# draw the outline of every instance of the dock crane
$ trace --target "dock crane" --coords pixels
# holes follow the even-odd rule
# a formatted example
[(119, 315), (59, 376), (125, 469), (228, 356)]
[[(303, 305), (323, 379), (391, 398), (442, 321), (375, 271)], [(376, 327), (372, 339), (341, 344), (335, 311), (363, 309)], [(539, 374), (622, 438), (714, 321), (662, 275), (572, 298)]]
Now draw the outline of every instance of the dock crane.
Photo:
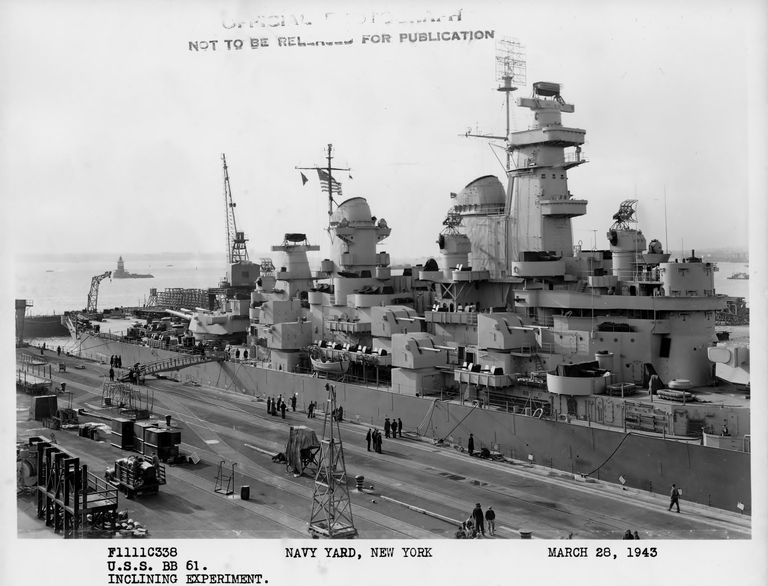
[(234, 208), (237, 205), (233, 202), (225, 154), (222, 154), (222, 158), (224, 175), (224, 192), (226, 219), (227, 257), (228, 264), (231, 264), (248, 261), (245, 233), (237, 230)]
[(92, 277), (90, 290), (87, 297), (86, 313), (97, 313), (97, 306), (99, 286), (102, 280), (109, 277), (111, 279), (112, 271), (107, 271), (100, 275), (97, 275)]

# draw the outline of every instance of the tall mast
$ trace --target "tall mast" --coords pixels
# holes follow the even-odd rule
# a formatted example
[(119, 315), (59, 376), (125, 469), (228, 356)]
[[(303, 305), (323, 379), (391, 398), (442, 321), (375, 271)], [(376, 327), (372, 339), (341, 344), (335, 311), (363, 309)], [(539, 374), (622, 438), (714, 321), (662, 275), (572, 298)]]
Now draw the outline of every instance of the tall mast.
[[(328, 207), (329, 229), (335, 201), (333, 197), (334, 192), (342, 194), (341, 184), (332, 175), (332, 171), (345, 171), (349, 172), (350, 168), (340, 168), (332, 166), (333, 155), (332, 157), (333, 144), (328, 143), (326, 153), (326, 167), (319, 166), (307, 167), (294, 167), (298, 170), (311, 170), (317, 172), (322, 184), (322, 189), (328, 191)], [(305, 176), (303, 181), (307, 182)]]
[[(505, 93), (506, 125), (505, 142), (508, 142), (511, 129), (510, 112), (511, 93), (526, 83), (526, 60), (523, 45), (515, 39), (505, 38), (499, 40), (496, 50), (496, 77), (500, 84), (496, 91)], [(511, 150), (507, 143), (506, 154), (506, 171), (509, 172), (511, 168)]]
[(328, 207), (329, 225), (332, 212), (333, 197), (332, 174), (331, 175), (332, 168), (332, 151), (333, 145), (330, 143), (328, 143), (327, 148), (327, 178), (326, 178), (328, 190)]
[(506, 132), (504, 136), (467, 132), (466, 136), (495, 139), (495, 140), (505, 140), (506, 162), (505, 172), (509, 173), (512, 165), (511, 160), (512, 152), (508, 143), (511, 127), (510, 108), (511, 94), (526, 83), (526, 64), (524, 48), (520, 42), (514, 39), (507, 38), (498, 40), (495, 59), (496, 67), (496, 78), (499, 84), (497, 91), (505, 93), (506, 124)]

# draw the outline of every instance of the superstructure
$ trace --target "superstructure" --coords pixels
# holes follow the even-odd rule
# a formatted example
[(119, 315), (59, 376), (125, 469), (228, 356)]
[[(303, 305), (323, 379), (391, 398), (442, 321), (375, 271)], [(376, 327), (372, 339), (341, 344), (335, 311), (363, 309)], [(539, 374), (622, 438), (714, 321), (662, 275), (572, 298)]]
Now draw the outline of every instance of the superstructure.
[[(587, 201), (570, 194), (567, 171), (583, 164), (584, 130), (563, 125), (562, 115), (575, 112), (556, 82), (536, 82), (528, 97), (517, 98), (517, 105), (532, 112), (531, 127), (505, 135), (507, 188), (494, 176), (477, 177), (451, 198), (434, 257), (417, 266), (393, 270), (388, 253), (378, 248), (393, 231), (386, 220), (377, 218), (365, 197), (342, 199), (329, 144), (326, 165), (314, 168), (329, 199), (330, 255), (312, 270), (306, 254), (317, 249), (301, 232), (291, 232), (272, 250), (284, 256), (276, 264), (228, 258), (231, 280), (221, 285), (246, 331), (247, 359), (188, 367), (186, 374), (249, 393), (300, 393), (303, 400), (323, 400), (325, 377), (336, 378), (347, 416), (367, 422), (396, 412), (410, 428), (439, 439), (463, 443), (471, 430), (479, 444), (516, 458), (548, 463), (550, 467), (614, 479), (627, 477), (629, 484), (653, 490), (674, 478), (693, 487), (687, 497), (721, 507), (736, 499), (749, 500), (749, 391), (718, 395), (710, 352), (715, 346), (715, 316), (728, 302), (714, 291), (714, 266), (695, 256), (673, 259), (658, 239), (647, 239), (636, 223), (636, 200), (616, 200), (618, 211), (606, 221), (606, 247), (587, 250), (573, 244), (571, 220), (586, 213)], [(142, 361), (149, 358), (142, 346), (120, 345), (120, 353)], [(226, 339), (230, 332), (209, 331), (199, 339)], [(724, 421), (730, 437), (715, 437)], [(201, 309), (190, 322), (208, 320)]]

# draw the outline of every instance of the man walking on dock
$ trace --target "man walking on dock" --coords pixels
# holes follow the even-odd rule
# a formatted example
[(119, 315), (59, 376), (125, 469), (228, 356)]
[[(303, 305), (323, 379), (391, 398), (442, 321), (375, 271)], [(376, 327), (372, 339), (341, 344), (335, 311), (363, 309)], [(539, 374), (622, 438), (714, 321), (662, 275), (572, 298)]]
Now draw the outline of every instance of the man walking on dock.
[(367, 447), (367, 451), (371, 452), (372, 429), (371, 431), (370, 427), (365, 437), (366, 437)]
[(286, 408), (286, 404), (285, 401), (281, 401), (280, 404), (281, 419), (285, 419)]
[(109, 373), (109, 378), (112, 383), (114, 380), (114, 370), (111, 366), (110, 368)]
[(400, 438), (402, 438), (403, 423), (402, 422), (400, 418), (397, 419), (398, 427), (398, 433)]
[(489, 535), (493, 536), (495, 532), (495, 513), (491, 505), (485, 512), (485, 519), (487, 523), (488, 527)]
[(392, 438), (397, 438), (397, 434), (398, 428), (397, 420), (393, 418), (392, 422), (391, 423), (391, 432)]
[(680, 512), (679, 501), (679, 497), (680, 493), (675, 484), (673, 484), (670, 493), (670, 504), (668, 510), (671, 511), (674, 504), (678, 513)]
[(474, 452), (474, 440), (473, 435), (471, 432), (470, 434), (467, 447), (469, 455), (472, 456)]
[(292, 412), (295, 412), (296, 410), (297, 401), (297, 397), (295, 393), (294, 394), (291, 398), (291, 404)]
[(390, 432), (391, 426), (389, 418), (387, 418), (389, 417), (385, 418), (384, 429), (384, 433), (386, 438), (390, 438)]

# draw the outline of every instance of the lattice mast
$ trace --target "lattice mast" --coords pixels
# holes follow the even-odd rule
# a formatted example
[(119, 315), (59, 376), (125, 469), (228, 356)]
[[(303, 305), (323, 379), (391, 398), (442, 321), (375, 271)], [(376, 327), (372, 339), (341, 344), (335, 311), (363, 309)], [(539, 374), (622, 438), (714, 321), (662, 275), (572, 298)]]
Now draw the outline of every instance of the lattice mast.
[(506, 171), (511, 170), (511, 160), (512, 150), (509, 143), (509, 139), (511, 128), (510, 108), (511, 94), (526, 83), (526, 59), (523, 45), (516, 39), (505, 38), (498, 40), (495, 59), (496, 71), (496, 79), (498, 83), (497, 91), (505, 93), (506, 123), (506, 132), (504, 136), (467, 132), (465, 136), (470, 137), (486, 138), (505, 141), (506, 161)]
[[(514, 39), (504, 38), (498, 41), (496, 55), (496, 78), (499, 85), (497, 91), (505, 93), (506, 120), (506, 128), (505, 141), (508, 142), (511, 129), (510, 122), (510, 104), (511, 94), (526, 83), (526, 62), (524, 48), (520, 42)], [(507, 143), (506, 154), (506, 171), (511, 170), (511, 150)]]
[(228, 264), (232, 264), (249, 260), (246, 244), (247, 240), (243, 232), (237, 230), (235, 213), (233, 209), (237, 206), (233, 201), (225, 154), (222, 154), (222, 158), (224, 178), (224, 193), (225, 205), (227, 258)]
[(334, 385), (326, 384), (328, 395), (325, 412), (320, 462), (314, 485), (312, 509), (309, 530), (314, 534), (331, 538), (351, 538), (358, 534), (354, 526), (339, 424), (334, 415), (336, 411), (336, 397)]

